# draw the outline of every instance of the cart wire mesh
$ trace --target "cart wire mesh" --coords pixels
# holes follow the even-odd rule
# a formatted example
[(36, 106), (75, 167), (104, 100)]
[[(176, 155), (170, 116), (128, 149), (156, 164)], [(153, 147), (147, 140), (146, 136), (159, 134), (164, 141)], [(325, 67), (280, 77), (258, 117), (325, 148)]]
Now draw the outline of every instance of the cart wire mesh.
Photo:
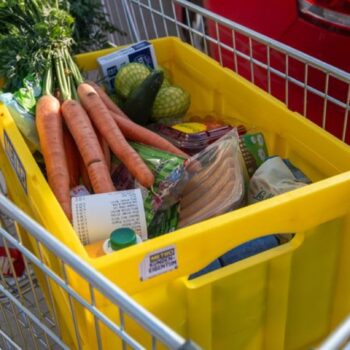
[[(133, 317), (149, 334), (153, 349), (160, 343), (171, 349), (195, 349), (196, 345), (180, 337), (140, 306), (55, 239), (49, 233), (10, 202), (5, 196), (0, 194), (1, 223), (0, 238), (5, 249), (12, 277), (5, 276), (0, 267), (0, 347), (4, 349), (54, 349), (83, 348), (83, 343), (76, 318), (76, 305), (79, 305), (92, 315), (96, 334), (96, 344), (90, 344), (91, 348), (102, 349), (101, 328), (106, 327), (119, 339), (122, 348), (143, 349), (142, 345), (128, 333), (125, 317)], [(349, 111), (350, 95), (350, 74), (345, 72), (289, 47), (185, 0), (101, 0), (106, 12), (112, 23), (121, 30), (109, 36), (110, 42), (117, 45), (125, 45), (136, 41), (167, 36), (177, 36), (217, 60), (221, 65), (229, 68), (282, 101), (288, 106), (332, 133), (341, 140), (350, 143)], [(74, 339), (64, 339), (62, 330), (63, 324), (59, 322), (59, 310), (54, 300), (53, 287), (66, 295), (71, 313), (66, 316), (66, 322), (74, 324)], [(334, 349), (350, 349), (350, 323), (348, 318), (319, 348), (323, 350)], [(73, 270), (86, 281), (90, 296), (87, 300), (77, 294), (70, 285), (67, 270)], [(95, 300), (97, 294), (106, 297), (119, 311), (119, 318), (113, 321), (97, 308)], [(14, 247), (22, 253), (25, 267), (22, 276), (17, 275), (10, 252)], [(60, 261), (59, 272), (51, 270), (45, 263), (45, 257), (40, 253), (47, 247)], [(29, 244), (21, 233), (25, 229), (36, 244)], [(38, 280), (36, 271), (42, 271), (43, 280)]]
[(110, 34), (109, 40), (118, 46), (141, 40), (146, 40), (168, 36), (177, 36), (215, 59), (222, 65), (231, 69), (254, 84), (281, 100), (292, 110), (297, 112), (306, 117), (331, 133), (344, 142), (350, 143), (349, 111), (350, 95), (350, 74), (326, 63), (212, 12), (200, 6), (185, 0), (102, 0), (103, 4), (111, 22), (117, 27), (121, 29), (121, 33)]
[(349, 316), (338, 327), (322, 344), (318, 349), (319, 350), (331, 350), (335, 349), (340, 350), (350, 350), (350, 316)]

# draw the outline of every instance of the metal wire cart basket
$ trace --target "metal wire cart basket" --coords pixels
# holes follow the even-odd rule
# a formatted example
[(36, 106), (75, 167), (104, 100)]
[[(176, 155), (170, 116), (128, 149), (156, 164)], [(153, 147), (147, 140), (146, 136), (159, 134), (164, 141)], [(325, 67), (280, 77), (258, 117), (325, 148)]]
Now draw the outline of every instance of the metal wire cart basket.
[[(45, 221), (50, 209), (42, 211), (41, 215), (31, 215), (36, 209), (25, 199), (27, 195), (18, 181), (18, 188), (12, 192), (14, 168), (23, 167), (21, 158), (22, 144), (16, 149), (3, 135), (0, 162), (0, 203), (1, 221), (0, 236), (9, 264), (5, 266), (5, 259), (0, 261), (0, 346), (4, 349), (70, 349), (132, 348), (209, 349), (302, 349), (306, 348), (333, 349), (350, 349), (350, 323), (346, 316), (350, 310), (350, 260), (349, 166), (343, 163), (348, 153), (346, 143), (350, 143), (349, 111), (350, 107), (350, 74), (211, 12), (186, 0), (101, 0), (111, 20), (122, 30), (108, 38), (116, 47), (143, 40), (161, 39), (154, 44), (161, 53), (173, 45), (178, 59), (199, 60), (198, 70), (205, 66), (203, 62), (210, 62), (213, 72), (233, 70), (237, 81), (265, 100), (272, 100), (273, 110), (288, 113), (283, 104), (332, 133), (324, 144), (331, 147), (326, 155), (319, 158), (320, 163), (335, 150), (343, 152), (324, 166), (323, 177), (337, 176), (312, 191), (290, 198), (291, 203), (274, 201), (262, 209), (259, 218), (269, 215), (276, 217), (276, 225), (272, 224), (261, 230), (261, 235), (282, 227), (295, 228), (294, 232), (306, 230), (287, 246), (251, 259), (241, 264), (194, 282), (186, 281), (192, 266), (187, 266), (172, 279), (165, 277), (143, 289), (141, 281), (119, 286), (104, 274), (102, 263), (92, 266), (73, 249), (62, 243), (50, 233)], [(305, 214), (298, 212), (300, 223), (293, 224), (288, 205), (297, 208), (304, 202)], [(208, 234), (217, 230), (228, 230), (230, 220), (218, 221), (208, 227)], [(316, 274), (312, 287), (305, 287), (302, 294), (298, 292), (298, 285), (305, 285), (306, 280), (297, 275), (304, 268), (307, 280)], [(238, 228), (254, 216), (246, 211), (237, 221)], [(327, 206), (311, 208), (315, 201), (325, 202), (330, 200), (334, 210)], [(274, 142), (292, 153), (293, 147), (277, 138)], [(193, 48), (216, 60), (218, 64), (197, 55)], [(315, 74), (323, 81), (322, 88), (312, 80)], [(1, 133), (14, 132), (12, 127), (2, 126)], [(14, 247), (23, 254), (19, 262), (13, 251)], [(93, 54), (88, 54), (80, 59), (89, 63)], [(315, 140), (322, 140), (324, 133), (315, 132)], [(295, 298), (305, 298), (304, 302), (294, 306)], [(334, 85), (341, 89), (342, 94), (333, 94)], [(170, 62), (164, 52), (164, 61), (176, 65), (176, 60)], [(224, 311), (234, 313), (221, 320)], [(186, 243), (179, 242), (179, 255)], [(304, 74), (296, 74), (295, 66)], [(240, 283), (249, 286), (240, 290)], [(318, 289), (321, 296), (312, 294)], [(323, 211), (325, 219), (318, 219)], [(305, 138), (312, 134), (305, 131)], [(225, 99), (218, 93), (220, 101)], [(304, 130), (294, 130), (303, 134)]]

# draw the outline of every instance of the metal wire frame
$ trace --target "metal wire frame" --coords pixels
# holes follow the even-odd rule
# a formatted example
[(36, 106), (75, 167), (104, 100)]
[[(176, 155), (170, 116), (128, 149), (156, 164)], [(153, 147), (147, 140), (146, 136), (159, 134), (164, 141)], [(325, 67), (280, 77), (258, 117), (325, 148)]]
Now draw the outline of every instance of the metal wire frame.
[[(350, 107), (350, 74), (344, 71), (241, 25), (211, 12), (206, 9), (186, 0), (103, 0), (107, 3), (119, 4), (119, 8), (127, 18), (124, 28), (128, 35), (122, 38), (114, 35), (110, 40), (119, 45), (141, 40), (147, 40), (168, 36), (176, 36), (186, 41), (206, 54), (214, 57), (222, 65), (226, 65), (230, 61), (230, 68), (252, 82), (283, 101), (289, 108), (294, 109), (304, 116), (316, 122), (324, 129), (329, 130), (328, 124), (331, 118), (339, 117), (340, 130), (334, 134), (343, 141), (350, 143), (349, 111)], [(319, 348), (323, 350), (338, 349), (342, 345), (342, 349), (350, 350), (350, 319), (346, 319), (345, 323)], [(280, 97), (273, 93), (279, 78), (280, 84), (284, 84), (284, 94)], [(296, 89), (300, 90), (298, 96), (299, 108), (291, 105)], [(332, 86), (339, 84), (344, 94), (340, 96), (332, 92)], [(114, 23), (124, 24), (117, 19), (118, 11), (111, 13), (111, 18)], [(312, 107), (316, 107), (318, 115), (312, 115), (311, 101), (319, 98)], [(313, 80), (315, 73), (322, 80), (322, 84), (316, 84)], [(293, 70), (297, 64), (301, 66), (297, 69), (302, 72), (301, 76), (297, 76)], [(259, 72), (264, 71), (263, 77), (264, 82), (258, 81)], [(226, 35), (226, 41), (221, 37)], [(230, 54), (230, 60), (226, 58)]]
[(177, 36), (187, 41), (207, 54), (217, 59), (221, 65), (227, 66), (276, 97), (282, 100), (289, 108), (298, 112), (332, 133), (343, 141), (350, 143), (349, 111), (350, 107), (350, 74), (344, 71), (241, 25), (186, 0), (102, 0), (104, 4), (112, 22), (128, 34), (123, 37), (119, 34), (111, 35), (110, 40), (118, 45), (125, 44), (143, 39), (147, 40), (167, 36)]
[(341, 324), (317, 349), (320, 350), (331, 350), (335, 349), (344, 350), (350, 350), (350, 316), (344, 320)]
[[(199, 349), (196, 345), (187, 341), (174, 332), (135, 302), (120, 289), (93, 269), (85, 262), (74, 254), (37, 223), (29, 217), (7, 199), (4, 195), (0, 194), (0, 210), (15, 221), (34, 238), (40, 254), (35, 255), (20, 239), (4, 229), (0, 227), (0, 234), (10, 262), (13, 278), (6, 277), (0, 269), (0, 347), (7, 349), (29, 348), (42, 349), (68, 349), (72, 346), (63, 340), (57, 315), (57, 310), (52, 293), (52, 286), (61, 290), (67, 295), (71, 321), (75, 331), (73, 342), (78, 350), (82, 348), (82, 340), (76, 314), (77, 304), (90, 312), (94, 319), (96, 338), (96, 344), (90, 348), (103, 349), (103, 344), (101, 334), (101, 327), (107, 327), (120, 341), (123, 349), (129, 347), (133, 349), (144, 349), (144, 346), (129, 334), (124, 319), (130, 317), (138, 323), (149, 335), (153, 350), (160, 343), (171, 349)], [(89, 301), (76, 292), (69, 283), (68, 269), (72, 269), (87, 282), (89, 290)], [(119, 311), (119, 320), (112, 320), (99, 310), (96, 304), (96, 293), (101, 294), (109, 300)], [(9, 251), (9, 247), (18, 249), (22, 253), (26, 267), (24, 276), (17, 276)], [(44, 263), (42, 246), (52, 251), (61, 263), (61, 275)], [(48, 304), (48, 309), (43, 297), (40, 292), (38, 283), (33, 273), (33, 268), (37, 269), (44, 274), (47, 287), (49, 296), (46, 300)]]
[[(0, 196), (0, 208), (17, 221), (35, 237), (39, 255), (35, 256), (22, 242), (1, 228), (0, 233), (7, 247), (16, 247), (24, 254), (26, 266), (26, 274), (22, 277), (16, 276), (11, 280), (0, 274), (0, 317), (1, 321), (0, 344), (2, 348), (17, 349), (22, 347), (40, 349), (69, 348), (61, 338), (61, 332), (52, 291), (53, 283), (67, 293), (75, 330), (77, 348), (81, 348), (81, 339), (76, 319), (74, 304), (78, 302), (94, 316), (97, 339), (96, 349), (102, 348), (100, 325), (108, 326), (121, 340), (124, 348), (128, 345), (136, 350), (143, 346), (129, 336), (125, 328), (124, 315), (129, 314), (142, 324), (151, 334), (153, 349), (159, 341), (171, 348), (196, 348), (193, 344), (187, 342), (162, 324), (131, 300), (121, 291), (73, 255), (63, 246), (38, 225), (23, 214), (2, 196)], [(291, 94), (294, 85), (302, 89), (302, 115), (309, 117), (308, 101), (311, 95), (318, 96), (321, 100), (321, 127), (327, 128), (331, 104), (336, 105), (343, 110), (343, 124), (340, 138), (345, 141), (349, 132), (348, 121), (350, 97), (350, 75), (347, 73), (269, 38), (184, 0), (163, 1), (159, 0), (101, 0), (112, 19), (127, 35), (116, 34), (110, 36), (110, 40), (117, 44), (125, 44), (142, 39), (150, 39), (170, 35), (174, 35), (186, 40), (207, 54), (213, 56), (223, 65), (227, 64), (227, 52), (231, 55), (232, 69), (257, 85), (258, 69), (266, 71), (266, 84), (262, 87), (272, 94), (275, 77), (282, 79), (285, 87), (282, 99), (289, 107)], [(107, 297), (120, 309), (119, 324), (102, 314), (95, 306), (95, 297), (96, 289)], [(76, 294), (69, 284), (67, 266), (72, 267), (89, 282), (90, 302)], [(62, 259), (60, 276), (45, 265), (41, 250), (43, 244)], [(322, 345), (321, 349), (331, 349), (334, 344), (343, 344), (346, 350), (350, 346), (343, 343), (349, 336), (349, 321)], [(49, 305), (50, 312), (48, 312), (37, 281), (32, 272), (33, 265), (42, 271), (45, 277), (44, 283), (48, 292), (46, 301)], [(334, 80), (343, 83), (347, 91), (342, 98), (333, 95), (330, 88)], [(315, 70), (324, 74), (324, 88), (314, 87), (311, 82), (311, 74)], [(293, 59), (304, 65), (304, 73), (302, 78), (294, 77), (291, 71)], [(283, 64), (279, 66), (273, 65), (276, 53), (282, 54)], [(261, 45), (266, 49), (264, 58), (256, 54), (256, 45)], [(230, 33), (231, 38), (229, 42), (222, 39), (226, 31)], [(184, 16), (179, 17), (179, 8)], [(212, 30), (208, 29), (210, 23)]]

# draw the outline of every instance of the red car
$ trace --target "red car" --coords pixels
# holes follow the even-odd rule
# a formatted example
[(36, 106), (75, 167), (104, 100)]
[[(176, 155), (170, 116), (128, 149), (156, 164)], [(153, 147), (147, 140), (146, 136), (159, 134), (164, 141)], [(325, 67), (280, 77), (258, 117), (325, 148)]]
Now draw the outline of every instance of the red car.
[[(344, 71), (350, 72), (350, 0), (239, 0), (203, 0), (202, 4), (205, 8), (278, 41), (319, 59)], [(306, 97), (304, 87), (293, 83), (293, 78), (302, 82), (307, 81), (307, 85), (320, 91), (344, 104), (349, 103), (350, 91), (349, 87), (350, 75), (346, 77), (345, 82), (333, 77), (327, 78), (326, 74), (310, 66), (306, 68), (304, 63), (291, 58), (287, 61), (285, 55), (271, 48), (268, 57), (266, 44), (262, 44), (255, 40), (249, 42), (249, 38), (245, 35), (235, 32), (234, 37), (230, 28), (224, 25), (216, 26), (215, 22), (204, 17), (206, 29), (211, 37), (217, 39), (224, 44), (220, 47), (213, 42), (209, 42), (208, 46), (211, 55), (249, 80), (253, 79), (255, 84), (268, 91), (267, 69), (251, 62), (249, 58), (239, 57), (234, 61), (232, 51), (225, 48), (235, 45), (238, 51), (266, 64), (269, 59), (271, 67), (281, 72), (287, 73), (290, 80), (286, 85), (286, 79), (275, 74), (271, 74), (270, 93), (283, 101), (287, 102), (289, 108), (307, 116), (318, 125), (322, 126), (339, 138), (350, 144), (350, 120), (347, 125), (346, 107), (337, 105), (329, 100), (324, 113), (324, 96), (318, 96), (311, 91), (307, 92)]]

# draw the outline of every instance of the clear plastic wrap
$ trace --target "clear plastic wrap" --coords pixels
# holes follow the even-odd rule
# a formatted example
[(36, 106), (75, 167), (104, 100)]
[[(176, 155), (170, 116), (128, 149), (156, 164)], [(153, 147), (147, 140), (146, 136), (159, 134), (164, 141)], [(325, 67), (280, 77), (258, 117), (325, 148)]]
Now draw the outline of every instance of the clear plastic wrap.
[(152, 189), (147, 189), (141, 186), (132, 176), (125, 167), (113, 156), (113, 170), (112, 178), (117, 190), (122, 190), (136, 188), (140, 188), (142, 192), (144, 203), (145, 215), (149, 233), (148, 238), (151, 238), (176, 230), (178, 221), (178, 197), (174, 198), (172, 190), (183, 177), (184, 165), (185, 158), (142, 144), (130, 142), (131, 145), (144, 161), (151, 170), (155, 176), (155, 181)]
[(257, 170), (251, 179), (250, 182), (248, 198), (249, 203), (255, 203), (275, 196), (304, 186), (311, 182), (308, 178), (288, 160), (284, 160), (277, 156), (273, 156), (266, 160)]
[(192, 157), (186, 162), (185, 171), (182, 182), (178, 184), (177, 190), (180, 191), (180, 204), (179, 227), (184, 227), (238, 208), (245, 204), (245, 166), (242, 159), (239, 144), (239, 137), (237, 129), (233, 129), (223, 137), (207, 147), (203, 151)]
[(4, 103), (8, 109), (18, 128), (21, 132), (25, 138), (29, 146), (32, 151), (40, 150), (39, 141), (36, 128), (34, 115), (22, 107), (15, 99), (13, 94), (9, 93), (2, 93), (0, 96), (0, 102)]
[[(190, 117), (191, 119), (184, 121), (172, 121), (171, 123), (167, 123), (166, 121), (149, 125), (150, 129), (161, 135), (183, 151), (190, 155), (196, 154), (206, 148), (206, 147), (222, 137), (233, 129), (233, 127), (217, 120), (215, 117), (209, 115), (203, 118)], [(246, 133), (246, 128), (242, 125), (237, 127), (237, 128), (240, 135)]]

